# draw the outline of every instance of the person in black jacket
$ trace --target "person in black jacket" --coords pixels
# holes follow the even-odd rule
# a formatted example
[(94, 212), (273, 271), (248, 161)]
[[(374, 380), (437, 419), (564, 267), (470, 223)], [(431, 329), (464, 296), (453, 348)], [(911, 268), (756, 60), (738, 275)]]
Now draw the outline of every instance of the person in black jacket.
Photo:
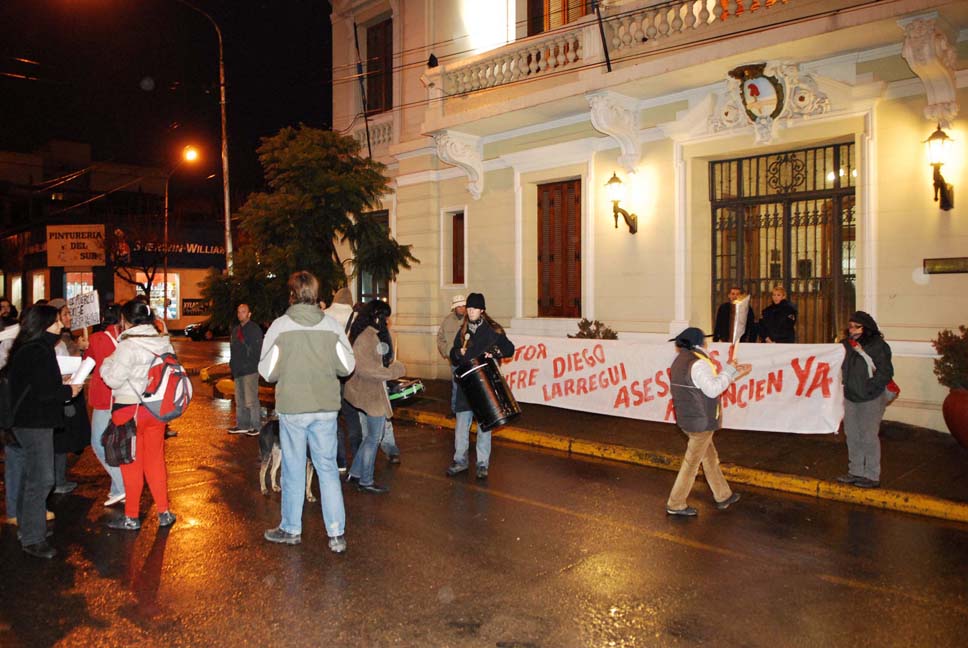
[(237, 306), (238, 325), (232, 327), (230, 334), (230, 366), (235, 388), (236, 414), (236, 425), (228, 430), (228, 434), (239, 434), (258, 435), (261, 425), (261, 405), (259, 397), (259, 383), (258, 364), (261, 354), (264, 335), (259, 325), (251, 320), (251, 311), (248, 304), (242, 303)]
[[(717, 311), (713, 334), (713, 342), (732, 342), (732, 323), (733, 303), (744, 296), (739, 286), (731, 286), (728, 295), (728, 300), (720, 305)], [(754, 329), (754, 314), (751, 306), (747, 305), (748, 310), (745, 328), (740, 342), (756, 342), (756, 335)]]
[[(485, 313), (485, 299), (481, 293), (471, 293), (466, 300), (466, 311), (464, 320), (455, 338), (450, 353), (451, 364), (456, 367), (457, 375), (469, 368), (474, 360), (482, 356), (499, 358), (513, 356), (515, 346), (506, 336), (503, 328)], [(469, 403), (463, 390), (459, 390), (456, 401), (455, 450), (453, 462), (446, 471), (447, 476), (454, 476), (468, 469), (469, 434), (473, 416)], [(492, 433), (483, 431), (478, 427), (476, 446), (476, 477), (484, 480), (488, 475)]]
[(890, 347), (884, 340), (874, 319), (867, 312), (857, 311), (850, 317), (846, 337), (841, 341), (845, 348), (845, 356), (842, 366), (842, 379), (845, 398), (844, 428), (849, 457), (848, 473), (837, 478), (839, 482), (851, 484), (863, 488), (874, 488), (879, 486), (880, 466), (880, 450), (879, 433), (880, 423), (889, 399), (886, 388), (893, 378), (893, 368)]
[(12, 401), (19, 404), (14, 417), (13, 436), (22, 449), (24, 458), (23, 479), (16, 510), (22, 546), (25, 552), (36, 557), (51, 558), (57, 553), (47, 541), (46, 512), (46, 500), (54, 485), (53, 429), (64, 425), (64, 405), (80, 392), (84, 385), (64, 385), (53, 347), (59, 342), (62, 327), (57, 309), (48, 305), (38, 305), (30, 308), (23, 314), (20, 331), (11, 349), (8, 369)]
[(795, 329), (798, 313), (796, 307), (787, 300), (786, 290), (781, 286), (774, 286), (771, 296), (773, 303), (764, 309), (758, 327), (761, 342), (772, 343), (796, 343), (796, 337)]

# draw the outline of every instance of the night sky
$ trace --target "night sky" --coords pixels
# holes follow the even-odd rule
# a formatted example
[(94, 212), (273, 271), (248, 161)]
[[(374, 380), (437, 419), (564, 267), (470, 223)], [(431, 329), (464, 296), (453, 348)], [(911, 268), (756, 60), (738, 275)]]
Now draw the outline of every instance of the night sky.
[[(0, 149), (31, 153), (53, 137), (91, 143), (95, 159), (167, 167), (186, 143), (200, 144), (210, 173), (220, 173), (217, 48), (215, 30), (204, 17), (174, 0), (0, 0)], [(329, 2), (323, 0), (198, 0), (192, 3), (210, 14), (220, 26), (224, 37), (232, 189), (236, 206), (247, 192), (260, 188), (262, 175), (255, 152), (259, 138), (300, 122), (319, 127), (330, 127), (331, 115)]]

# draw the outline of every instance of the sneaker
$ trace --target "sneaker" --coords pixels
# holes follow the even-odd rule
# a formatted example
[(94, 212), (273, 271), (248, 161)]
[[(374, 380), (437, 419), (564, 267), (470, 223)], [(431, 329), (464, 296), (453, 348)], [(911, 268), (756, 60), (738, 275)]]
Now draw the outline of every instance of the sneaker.
[(488, 476), (488, 466), (482, 464), (478, 464), (476, 468), (476, 475), (477, 479), (486, 479)]
[(226, 430), (230, 434), (244, 434), (248, 432), (248, 428), (233, 427)]
[(735, 503), (740, 500), (741, 496), (740, 493), (734, 492), (725, 500), (720, 502), (716, 502), (716, 508), (721, 511), (728, 509), (730, 505)]
[(859, 477), (854, 483), (853, 485), (860, 488), (869, 489), (876, 488), (880, 486), (880, 482), (875, 480), (867, 479), (869, 478)]
[(168, 527), (172, 525), (176, 522), (176, 516), (168, 510), (159, 514), (159, 527)]
[(329, 538), (328, 545), (331, 551), (335, 553), (342, 553), (346, 551), (347, 545), (344, 534), (339, 536)]
[(669, 515), (676, 516), (693, 517), (698, 515), (697, 509), (688, 506), (683, 509), (672, 509), (668, 507), (666, 509), (666, 513)]
[(125, 501), (125, 493), (114, 495), (110, 495), (104, 502), (103, 506), (109, 507), (114, 505)]
[(176, 437), (178, 436), (178, 432), (171, 428), (167, 426), (166, 426), (164, 434), (164, 438), (166, 439)]
[(388, 464), (395, 465), (397, 465), (401, 463), (400, 455), (398, 454), (393, 454), (395, 455), (390, 455), (388, 458)]
[(246, 430), (243, 433), (248, 436), (258, 436), (260, 432), (259, 431), (258, 429), (251, 428)]
[(55, 487), (53, 492), (56, 494), (66, 494), (72, 492), (78, 486), (77, 482), (69, 481)]
[(357, 483), (357, 491), (364, 492), (372, 494), (384, 494), (388, 493), (390, 489), (384, 486), (378, 484), (374, 482), (374, 483), (368, 485), (364, 485)]
[(343, 466), (338, 468), (338, 471), (340, 475), (344, 475), (346, 474), (348, 469), (347, 468), (346, 466)]
[(849, 484), (854, 484), (863, 479), (864, 478), (849, 473), (836, 477), (836, 481), (840, 483)]
[(286, 532), (279, 527), (278, 527), (265, 531), (264, 538), (268, 541), (279, 544), (294, 545), (301, 543), (301, 534), (294, 534)]
[(122, 516), (109, 521), (107, 525), (109, 528), (121, 530), (139, 530), (141, 527), (140, 519), (132, 517)]
[(39, 558), (51, 559), (58, 553), (46, 540), (40, 543), (24, 546), (23, 551), (29, 555)]
[(468, 470), (468, 465), (454, 462), (447, 468), (446, 473), (447, 476), (452, 477), (457, 475)]

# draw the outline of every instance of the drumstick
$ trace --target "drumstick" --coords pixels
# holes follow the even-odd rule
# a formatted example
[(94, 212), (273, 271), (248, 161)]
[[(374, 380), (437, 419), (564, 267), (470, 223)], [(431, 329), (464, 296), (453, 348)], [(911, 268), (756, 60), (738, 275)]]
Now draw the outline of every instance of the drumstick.
[(471, 337), (471, 335), (468, 331), (465, 335), (464, 340), (462, 346), (462, 350), (466, 350), (467, 345)]

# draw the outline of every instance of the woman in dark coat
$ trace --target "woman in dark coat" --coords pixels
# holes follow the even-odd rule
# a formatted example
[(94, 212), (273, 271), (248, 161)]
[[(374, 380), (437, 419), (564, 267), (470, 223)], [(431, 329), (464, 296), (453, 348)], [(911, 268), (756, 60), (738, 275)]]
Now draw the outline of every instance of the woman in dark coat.
[[(506, 336), (503, 328), (486, 314), (484, 296), (480, 293), (471, 293), (466, 300), (466, 313), (450, 352), (450, 359), (458, 374), (470, 367), (472, 361), (481, 356), (499, 358), (513, 356), (515, 347)], [(463, 391), (459, 389), (456, 400), (455, 451), (453, 462), (446, 471), (447, 476), (454, 476), (468, 469), (469, 434), (473, 416), (469, 403)], [(476, 446), (476, 474), (478, 479), (485, 479), (488, 475), (492, 433), (483, 431), (478, 427)]]
[(11, 349), (8, 369), (12, 401), (19, 404), (14, 417), (13, 436), (21, 448), (24, 459), (22, 488), (18, 497), (16, 514), (23, 548), (26, 553), (41, 558), (51, 558), (57, 553), (47, 541), (46, 500), (54, 484), (54, 463), (53, 430), (64, 425), (64, 405), (79, 393), (84, 385), (64, 385), (53, 348), (60, 338), (61, 325), (56, 308), (46, 305), (38, 305), (27, 309), (22, 318), (20, 331)]
[(768, 343), (796, 343), (796, 332), (795, 328), (798, 314), (796, 307), (787, 300), (786, 290), (781, 286), (775, 286), (771, 292), (772, 303), (763, 310), (761, 319), (757, 325), (761, 341)]
[(849, 472), (836, 480), (863, 488), (874, 488), (879, 486), (880, 465), (880, 448), (879, 433), (880, 423), (890, 398), (886, 388), (893, 378), (893, 370), (891, 349), (885, 341), (874, 320), (867, 312), (857, 311), (850, 317), (847, 334), (842, 342), (845, 348), (845, 356), (842, 366), (842, 380), (845, 398), (844, 428), (849, 457)]

